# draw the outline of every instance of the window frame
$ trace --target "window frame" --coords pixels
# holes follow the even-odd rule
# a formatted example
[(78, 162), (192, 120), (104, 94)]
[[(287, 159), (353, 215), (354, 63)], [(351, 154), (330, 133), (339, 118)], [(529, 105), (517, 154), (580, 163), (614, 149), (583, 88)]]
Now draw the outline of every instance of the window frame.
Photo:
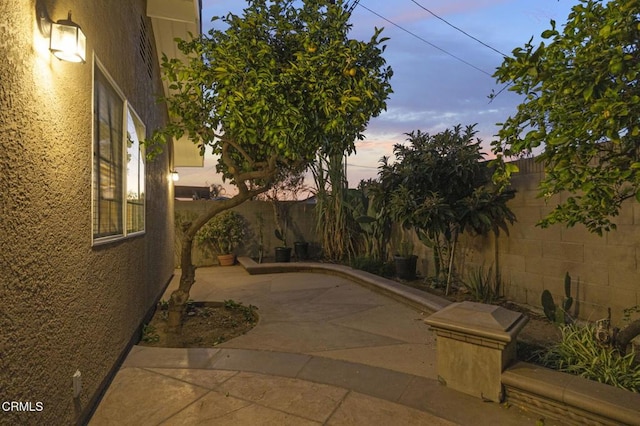
[[(92, 71), (92, 155), (91, 159), (92, 175), (91, 180), (92, 184), (91, 197), (91, 230), (92, 246), (102, 245), (146, 234), (146, 165), (144, 149), (142, 142), (146, 136), (146, 126), (119, 87), (101, 62), (94, 56), (94, 65)], [(99, 72), (122, 103), (122, 114), (120, 120), (121, 134), (119, 139), (121, 159), (118, 173), (120, 180), (119, 200), (120, 204), (120, 214), (117, 233), (103, 236), (98, 235), (96, 217), (100, 197), (97, 178), (99, 173), (97, 129), (98, 121), (96, 114), (99, 110), (96, 108), (97, 72)], [(133, 121), (136, 131), (140, 128), (144, 134), (136, 136), (139, 153), (138, 158), (138, 167), (142, 167), (142, 173), (138, 175), (137, 187), (143, 191), (138, 194), (142, 199), (141, 227), (129, 232), (128, 195), (128, 155), (130, 151), (128, 143), (129, 118)]]
[[(146, 137), (146, 126), (134, 109), (130, 105), (128, 101), (125, 101), (125, 113), (127, 124), (127, 128), (124, 135), (128, 134), (128, 127), (129, 117), (133, 122), (133, 124), (136, 129), (136, 138), (135, 145), (137, 145), (138, 163), (136, 168), (138, 172), (137, 180), (138, 196), (138, 200), (142, 201), (141, 206), (142, 212), (140, 218), (142, 225), (141, 229), (137, 229), (130, 231), (128, 230), (130, 217), (129, 212), (129, 205), (134, 204), (129, 197), (129, 175), (127, 167), (129, 162), (127, 160), (129, 149), (126, 142), (123, 151), (125, 158), (123, 165), (123, 172), (124, 178), (123, 191), (125, 195), (123, 202), (125, 211), (124, 224), (123, 229), (126, 237), (144, 234), (146, 230), (146, 168), (145, 151), (143, 141)], [(142, 139), (138, 133), (138, 126), (142, 132)], [(135, 125), (137, 121), (139, 126)]]

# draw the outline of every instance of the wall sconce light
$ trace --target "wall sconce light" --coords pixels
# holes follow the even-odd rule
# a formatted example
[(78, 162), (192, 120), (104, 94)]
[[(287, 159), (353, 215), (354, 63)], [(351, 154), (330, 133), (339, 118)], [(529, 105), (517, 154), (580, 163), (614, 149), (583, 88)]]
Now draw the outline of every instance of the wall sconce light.
[(82, 63), (86, 63), (86, 37), (79, 25), (72, 21), (71, 16), (71, 11), (69, 11), (67, 19), (52, 22), (43, 7), (37, 8), (39, 28), (42, 34), (50, 39), (49, 48), (53, 55), (59, 59), (70, 62)]
[(173, 170), (169, 173), (171, 173), (171, 179), (174, 183), (175, 182), (179, 181), (179, 175), (177, 171), (175, 170)]

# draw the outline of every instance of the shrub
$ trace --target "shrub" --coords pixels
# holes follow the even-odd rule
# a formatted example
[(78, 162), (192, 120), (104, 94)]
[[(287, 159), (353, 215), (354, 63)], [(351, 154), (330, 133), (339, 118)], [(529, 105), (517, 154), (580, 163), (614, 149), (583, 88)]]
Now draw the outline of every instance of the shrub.
[(635, 355), (632, 353), (622, 356), (616, 349), (598, 342), (595, 337), (595, 327), (591, 325), (580, 327), (576, 325), (561, 326), (562, 338), (560, 342), (547, 350), (541, 357), (542, 364), (551, 368), (635, 392), (640, 392), (640, 364), (635, 362)]
[(352, 268), (361, 270), (375, 274), (384, 277), (392, 277), (395, 273), (394, 269), (393, 264), (379, 260), (369, 258), (365, 257), (358, 257), (351, 260), (350, 265)]
[(156, 329), (153, 325), (149, 324), (145, 324), (143, 327), (141, 340), (146, 343), (154, 343), (159, 341), (160, 337), (156, 330)]
[(227, 210), (218, 214), (211, 219), (200, 229), (196, 235), (196, 240), (201, 244), (210, 244), (216, 254), (229, 254), (243, 241), (246, 232), (247, 224), (243, 216), (232, 210)]
[(496, 278), (492, 267), (489, 267), (486, 273), (483, 265), (477, 268), (470, 270), (467, 280), (463, 282), (464, 286), (470, 293), (474, 301), (490, 304), (492, 303), (500, 297), (500, 280)]

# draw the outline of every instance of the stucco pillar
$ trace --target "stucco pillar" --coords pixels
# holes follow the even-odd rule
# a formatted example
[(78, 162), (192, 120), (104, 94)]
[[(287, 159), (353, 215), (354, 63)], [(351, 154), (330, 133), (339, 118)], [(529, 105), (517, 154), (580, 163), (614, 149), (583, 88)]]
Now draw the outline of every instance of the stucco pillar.
[(501, 375), (505, 368), (516, 359), (516, 337), (529, 319), (522, 314), (497, 306), (471, 302), (462, 302), (450, 305), (427, 318), (425, 322), (431, 326), (437, 335), (437, 370), (440, 381), (450, 388), (490, 401), (500, 402), (503, 398)]

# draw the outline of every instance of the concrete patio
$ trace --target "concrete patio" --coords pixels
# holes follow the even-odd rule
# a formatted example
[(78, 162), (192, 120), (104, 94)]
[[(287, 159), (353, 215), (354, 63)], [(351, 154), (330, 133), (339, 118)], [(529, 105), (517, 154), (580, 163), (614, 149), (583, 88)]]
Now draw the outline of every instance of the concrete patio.
[[(307, 424), (446, 425), (450, 424), (507, 425), (535, 424), (537, 416), (514, 407), (485, 402), (439, 385), (435, 367), (435, 336), (422, 321), (432, 312), (422, 312), (346, 279), (332, 275), (301, 272), (249, 275), (242, 266), (198, 268), (191, 296), (196, 301), (220, 301), (229, 299), (257, 306), (260, 317), (258, 325), (247, 334), (210, 349), (188, 349), (133, 347), (93, 415), (90, 425), (157, 425), (212, 424), (239, 425), (252, 424), (303, 425)], [(181, 271), (177, 272), (164, 298), (175, 288)]]

